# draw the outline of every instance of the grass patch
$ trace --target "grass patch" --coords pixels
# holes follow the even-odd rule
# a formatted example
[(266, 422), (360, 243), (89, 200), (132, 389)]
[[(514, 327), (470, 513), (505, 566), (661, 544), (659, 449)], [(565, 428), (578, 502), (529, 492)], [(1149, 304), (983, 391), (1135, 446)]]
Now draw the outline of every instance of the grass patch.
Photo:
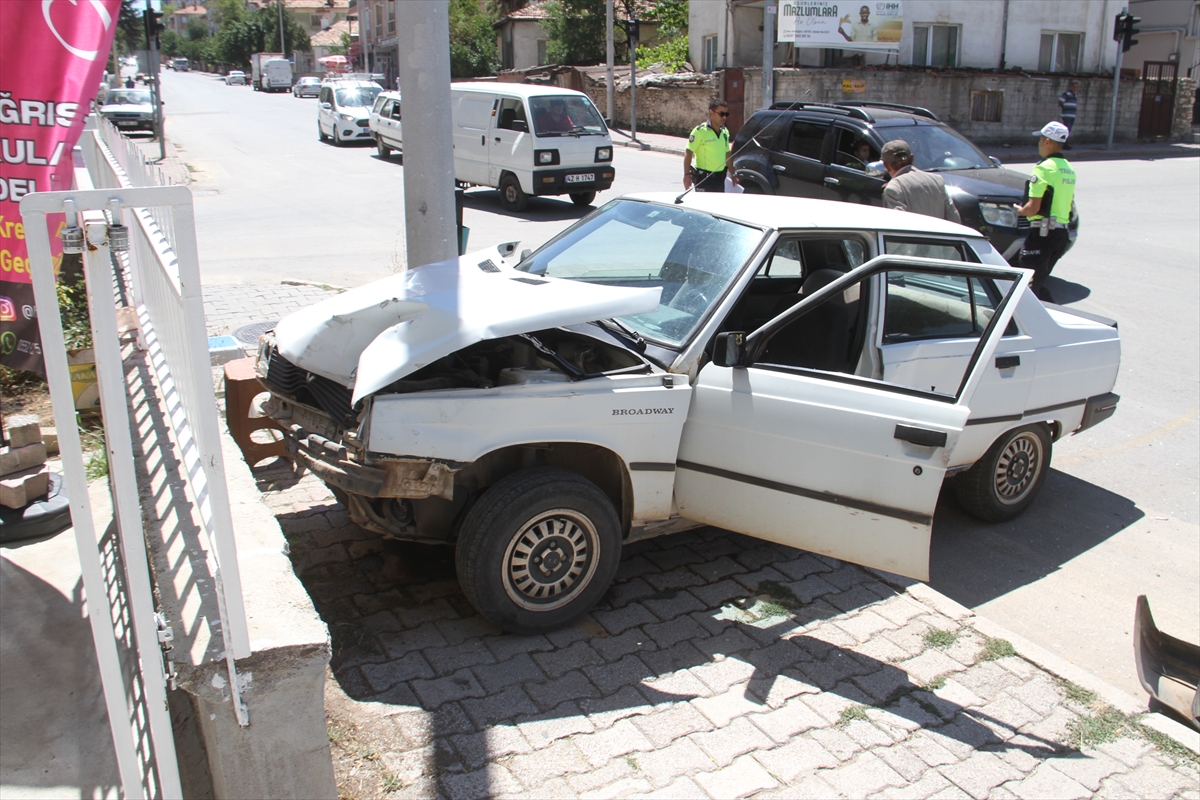
[(756, 590), (762, 599), (781, 606), (786, 610), (793, 610), (800, 607), (801, 603), (791, 590), (776, 581), (767, 580), (760, 583)]
[(626, 763), (635, 771), (640, 771), (640, 766), (638, 762), (634, 756), (626, 756), (625, 759)]
[(869, 722), (866, 707), (856, 704), (844, 708), (841, 712), (836, 727), (843, 728), (855, 721), (860, 721)]
[(934, 629), (924, 633), (923, 640), (926, 646), (944, 649), (954, 644), (957, 640), (959, 635), (957, 631), (949, 631), (938, 629)]
[(947, 679), (945, 675), (938, 675), (927, 682), (920, 687), (927, 691), (932, 692), (943, 688), (946, 684)]
[(1098, 745), (1113, 741), (1122, 736), (1137, 732), (1138, 728), (1132, 719), (1120, 711), (1109, 706), (1104, 706), (1096, 711), (1079, 716), (1068, 724), (1069, 743), (1081, 750), (1085, 747)]
[(987, 637), (982, 648), (976, 658), (977, 662), (985, 662), (1016, 655), (1015, 649), (1011, 643), (1004, 639)]
[(381, 789), (383, 793), (388, 794), (398, 791), (404, 787), (398, 776), (388, 770), (384, 770), (381, 776)]
[(109, 468), (103, 428), (97, 428), (93, 430), (80, 430), (80, 442), (83, 453), (86, 478), (90, 481), (105, 477), (109, 474)]
[(1085, 706), (1090, 707), (1097, 702), (1098, 696), (1093, 692), (1069, 681), (1063, 680), (1060, 684), (1063, 691), (1067, 699)]
[(1160, 751), (1176, 760), (1190, 763), (1195, 767), (1200, 767), (1200, 756), (1164, 733), (1135, 721), (1135, 726), (1138, 732), (1143, 736)]

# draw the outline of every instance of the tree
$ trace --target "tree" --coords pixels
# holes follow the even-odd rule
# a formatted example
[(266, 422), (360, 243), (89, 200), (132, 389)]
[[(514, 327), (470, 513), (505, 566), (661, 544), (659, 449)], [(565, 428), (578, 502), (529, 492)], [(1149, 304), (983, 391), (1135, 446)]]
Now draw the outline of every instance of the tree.
[[(264, 33), (263, 52), (283, 52), (286, 58), (296, 51), (306, 52), (311, 50), (311, 43), (307, 31), (283, 5), (283, 0), (275, 0), (275, 2), (258, 10), (255, 15)], [(281, 6), (283, 9), (282, 16), (285, 42), (281, 44), (279, 23)]]
[(654, 6), (646, 11), (647, 19), (657, 23), (657, 42), (653, 48), (639, 49), (638, 56), (639, 68), (648, 67), (654, 64), (661, 64), (666, 72), (677, 72), (683, 69), (689, 58), (688, 33), (688, 0), (660, 0)]
[(451, 0), (449, 10), (450, 55), (452, 77), (459, 78), (476, 77), (495, 74), (499, 64), (495, 34), (492, 27), (493, 19), (491, 15), (483, 11), (476, 0)]
[(546, 15), (542, 24), (547, 34), (547, 58), (551, 63), (574, 64), (592, 64), (605, 60), (606, 24), (605, 0), (553, 0), (545, 5)]

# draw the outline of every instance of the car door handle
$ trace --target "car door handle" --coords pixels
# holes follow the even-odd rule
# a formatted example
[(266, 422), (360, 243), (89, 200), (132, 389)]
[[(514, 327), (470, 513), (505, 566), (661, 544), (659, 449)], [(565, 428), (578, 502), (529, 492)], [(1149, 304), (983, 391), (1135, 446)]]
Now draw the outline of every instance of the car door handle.
[(1020, 365), (1021, 361), (1019, 355), (1010, 355), (1006, 356), (997, 356), (995, 359), (995, 365), (997, 369), (1001, 369), (1014, 368)]
[(486, 139), (485, 135), (481, 135), (481, 146), (485, 146), (486, 144)]
[(773, 165), (773, 169), (777, 172), (786, 172), (786, 166), (777, 164)]
[(922, 446), (931, 447), (944, 447), (947, 442), (947, 436), (945, 432), (898, 424), (895, 429), (894, 438)]
[(835, 178), (831, 177), (824, 177), (824, 183), (830, 185), (834, 186), (839, 185), (839, 180)]
[(496, 143), (500, 143), (501, 141), (501, 137), (495, 137), (495, 141)]

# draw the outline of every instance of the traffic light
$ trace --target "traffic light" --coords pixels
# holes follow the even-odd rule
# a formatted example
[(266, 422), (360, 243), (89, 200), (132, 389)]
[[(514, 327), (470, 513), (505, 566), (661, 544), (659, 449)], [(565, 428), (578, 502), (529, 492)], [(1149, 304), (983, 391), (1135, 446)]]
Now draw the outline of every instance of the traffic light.
[(1113, 39), (1121, 43), (1123, 53), (1129, 51), (1133, 45), (1137, 44), (1139, 40), (1132, 38), (1140, 31), (1136, 26), (1142, 19), (1122, 11), (1115, 19)]
[(148, 6), (144, 12), (144, 21), (147, 43), (147, 49), (158, 49), (158, 38), (160, 33), (165, 30), (165, 26), (161, 20), (163, 16), (162, 12), (156, 11)]

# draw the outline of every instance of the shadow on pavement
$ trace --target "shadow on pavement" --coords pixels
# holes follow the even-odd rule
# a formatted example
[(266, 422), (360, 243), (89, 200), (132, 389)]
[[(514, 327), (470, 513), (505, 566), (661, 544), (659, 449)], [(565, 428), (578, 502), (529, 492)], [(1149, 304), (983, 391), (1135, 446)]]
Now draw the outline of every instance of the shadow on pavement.
[(958, 503), (949, 484), (944, 488), (935, 516), (931, 553), (931, 586), (965, 606), (975, 607), (1056, 572), (1062, 565), (1093, 548), (1143, 518), (1144, 514), (1132, 500), (1052, 468), (1035, 502), (1018, 518), (1006, 523), (986, 523), (969, 516)]
[[(3, 598), (3, 611), (0, 617), (0, 730), (4, 744), (0, 749), (0, 796), (24, 796), (20, 789), (33, 790), (30, 796), (52, 796), (55, 792), (81, 797), (115, 797), (121, 784), (90, 625), (83, 613), (82, 578), (76, 583), (71, 599), (29, 570), (0, 557), (0, 594)], [(64, 562), (77, 557), (73, 535), (37, 545), (61, 556)]]
[[(410, 789), (445, 796), (510, 794), (512, 786), (492, 785), (487, 766), (507, 754), (505, 740), (550, 741), (594, 730), (592, 720), (638, 720), (656, 750), (637, 754), (638, 762), (649, 762), (680, 733), (654, 729), (662, 714), (696, 718), (696, 732), (714, 729), (704, 716), (736, 705), (729, 718), (787, 708), (800, 720), (778, 742), (818, 727), (850, 743), (923, 730), (943, 747), (966, 754), (984, 748), (998, 753), (1019, 751), (1038, 760), (1071, 752), (1046, 729), (1016, 731), (1016, 723), (961, 704), (936, 679), (918, 683), (911, 663), (934, 655), (927, 651), (932, 622), (913, 617), (869, 655), (832, 620), (896, 596), (896, 591), (859, 567), (708, 527), (625, 546), (616, 581), (597, 607), (573, 626), (532, 637), (506, 634), (476, 613), (457, 584), (452, 548), (385, 541), (345, 523), (342, 508), (331, 499), (308, 510), (278, 513), (295, 568), (332, 635), (332, 673), (344, 694), (375, 709), (375, 733), (399, 753), (387, 768)], [(975, 660), (985, 640), (966, 628), (958, 633), (959, 659)], [(963, 538), (965, 525), (958, 509), (942, 508), (938, 515)], [(260, 484), (287, 483), (286, 469), (256, 470)], [(1089, 540), (1076, 537), (1049, 551), (1053, 557), (1075, 552)], [(1046, 490), (1051, 494), (1083, 490), (1060, 474)], [(332, 518), (333, 530), (312, 523), (315, 514)], [(1108, 497), (1109, 513), (1124, 500)], [(519, 758), (554, 758), (549, 751)], [(1081, 531), (1095, 521), (1080, 519)], [(1090, 502), (1097, 514), (1104, 502)]]
[(577, 206), (568, 199), (560, 199), (556, 197), (531, 197), (525, 212), (511, 212), (502, 207), (498, 190), (477, 189), (464, 192), (464, 207), (485, 211), (492, 214), (530, 221), (563, 221), (580, 219), (595, 210), (594, 206)]
[(1083, 285), (1052, 276), (1045, 281), (1045, 288), (1051, 295), (1055, 304), (1064, 305), (1080, 301), (1090, 296), (1090, 288)]

